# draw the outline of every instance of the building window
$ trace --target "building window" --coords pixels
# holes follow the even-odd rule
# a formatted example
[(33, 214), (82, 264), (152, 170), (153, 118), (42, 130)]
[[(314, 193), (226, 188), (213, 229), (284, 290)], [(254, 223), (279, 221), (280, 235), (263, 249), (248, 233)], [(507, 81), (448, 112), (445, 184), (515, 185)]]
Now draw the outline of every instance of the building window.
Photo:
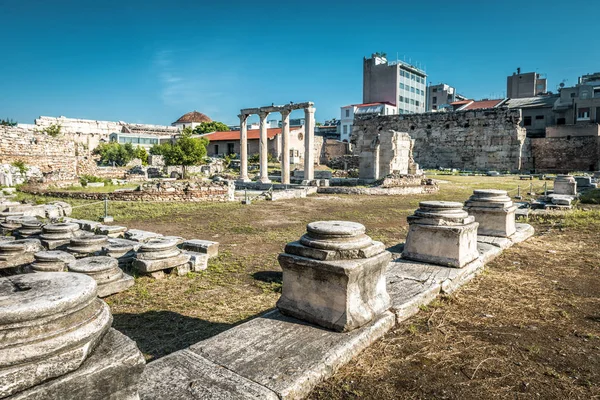
[(580, 120), (589, 120), (590, 118), (590, 109), (588, 108), (579, 108), (577, 114), (577, 119)]
[(433, 97), (432, 98), (432, 104), (437, 104), (437, 97), (435, 96)]
[(404, 102), (407, 103), (409, 103), (409, 99), (408, 98), (404, 98)]
[(418, 106), (420, 105), (420, 102), (419, 101), (415, 101), (415, 105)]
[(405, 75), (404, 76), (404, 71), (402, 70), (400, 70), (400, 76), (404, 77)]
[(437, 88), (433, 88), (432, 91), (434, 93), (438, 92), (437, 91)]
[(404, 84), (402, 83), (400, 83), (400, 89), (404, 89)]
[(403, 102), (404, 101), (404, 97), (403, 96), (399, 96), (399, 102)]
[(437, 110), (437, 106), (435, 105), (433, 105), (432, 108), (432, 110)]
[(537, 120), (542, 120), (544, 119), (544, 115), (536, 115), (535, 118)]
[(219, 154), (219, 145), (217, 144), (215, 144), (215, 154)]
[(413, 93), (415, 93), (415, 88), (411, 86), (410, 91)]
[(532, 122), (532, 117), (530, 116), (525, 116), (524, 119), (524, 126), (531, 126)]
[(343, 125), (343, 134), (346, 135), (347, 135), (348, 131), (348, 125)]
[(227, 150), (228, 155), (235, 154), (234, 147), (234, 143), (229, 143), (227, 144), (228, 148), (228, 152)]
[(415, 75), (411, 74), (411, 80), (415, 81), (416, 79)]
[(348, 119), (349, 115), (349, 109), (346, 109), (345, 111), (345, 115)]
[(415, 104), (415, 100), (414, 99), (410, 99), (410, 104), (413, 105)]

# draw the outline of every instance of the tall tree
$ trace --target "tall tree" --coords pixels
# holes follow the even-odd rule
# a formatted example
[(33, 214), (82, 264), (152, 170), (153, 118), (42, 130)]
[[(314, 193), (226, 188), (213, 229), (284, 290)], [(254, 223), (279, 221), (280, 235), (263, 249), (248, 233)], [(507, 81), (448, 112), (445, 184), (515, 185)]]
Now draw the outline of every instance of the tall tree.
[(192, 138), (192, 133), (190, 129), (184, 129), (180, 137), (173, 143), (166, 143), (153, 146), (150, 151), (151, 154), (158, 154), (164, 157), (165, 164), (170, 166), (175, 165), (181, 165), (184, 177), (187, 175), (186, 167), (193, 165), (200, 165), (207, 153), (206, 148), (210, 140), (204, 138)]
[(221, 122), (215, 121), (209, 122), (203, 122), (194, 129), (193, 134), (201, 134), (213, 132), (222, 132), (230, 130), (227, 125)]

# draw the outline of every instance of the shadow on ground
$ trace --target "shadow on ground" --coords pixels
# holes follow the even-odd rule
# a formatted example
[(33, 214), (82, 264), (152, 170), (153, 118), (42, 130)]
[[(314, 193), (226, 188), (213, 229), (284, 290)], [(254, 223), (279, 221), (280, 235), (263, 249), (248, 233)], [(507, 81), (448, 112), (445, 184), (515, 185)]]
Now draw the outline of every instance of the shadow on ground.
[(232, 324), (211, 322), (202, 319), (185, 316), (171, 311), (150, 311), (139, 314), (132, 314), (128, 313), (114, 314), (113, 327), (134, 340), (145, 356), (148, 362), (184, 348), (222, 332), (247, 320)]
[(275, 283), (282, 284), (283, 282), (282, 271), (259, 271), (252, 274), (252, 277), (256, 280), (268, 283)]

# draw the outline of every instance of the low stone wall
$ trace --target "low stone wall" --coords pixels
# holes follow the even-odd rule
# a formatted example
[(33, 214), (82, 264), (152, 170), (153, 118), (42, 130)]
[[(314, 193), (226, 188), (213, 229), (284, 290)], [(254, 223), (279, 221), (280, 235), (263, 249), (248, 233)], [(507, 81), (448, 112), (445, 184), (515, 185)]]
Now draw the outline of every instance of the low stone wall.
[(220, 202), (233, 201), (235, 187), (233, 182), (229, 181), (223, 182), (168, 182), (148, 183), (142, 184), (138, 190), (126, 191), (128, 190), (107, 193), (65, 191), (41, 190), (34, 188), (21, 188), (22, 191), (30, 194), (62, 198), (72, 198), (90, 200), (133, 201), (176, 202), (182, 201), (193, 202), (202, 202), (206, 201), (215, 202)]
[(427, 194), (439, 192), (439, 186), (435, 185), (420, 185), (418, 186), (392, 187), (388, 188), (378, 187), (317, 187), (317, 193), (322, 194), (338, 194), (361, 195), (398, 195), (421, 194)]

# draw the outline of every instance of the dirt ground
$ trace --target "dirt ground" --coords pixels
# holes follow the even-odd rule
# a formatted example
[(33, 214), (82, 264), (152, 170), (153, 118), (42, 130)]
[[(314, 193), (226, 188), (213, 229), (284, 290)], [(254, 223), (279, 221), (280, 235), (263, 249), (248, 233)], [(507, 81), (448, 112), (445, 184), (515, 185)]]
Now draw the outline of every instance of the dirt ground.
[(403, 323), (344, 367), (332, 378), (315, 389), (310, 399), (512, 399), (585, 399), (600, 398), (600, 295), (599, 226), (595, 223), (563, 228), (544, 223), (536, 224), (537, 236), (509, 250), (490, 264), (484, 274), (453, 295), (422, 309), (418, 315)]
[[(600, 212), (581, 212), (570, 218), (553, 217), (535, 222), (538, 233), (536, 237), (506, 252), (491, 264), (484, 274), (454, 295), (429, 306), (365, 351), (311, 394), (313, 399), (496, 398), (592, 398), (600, 396), (600, 263), (598, 259), (600, 224)], [(281, 290), (281, 271), (275, 259), (286, 243), (298, 239), (310, 221), (340, 219), (363, 223), (372, 238), (392, 247), (405, 239), (407, 228), (406, 218), (418, 207), (419, 201), (431, 199), (465, 201), (475, 188), (504, 188), (515, 194), (519, 184), (523, 196), (531, 183), (535, 192), (543, 192), (543, 181), (520, 181), (515, 177), (470, 177), (448, 176), (437, 194), (414, 196), (312, 196), (308, 198), (273, 202), (257, 202), (247, 207), (237, 203), (204, 204), (110, 203), (110, 212), (116, 224), (189, 238), (214, 240), (221, 243), (219, 258), (211, 260), (208, 270), (182, 277), (170, 276), (160, 281), (137, 276), (135, 286), (128, 291), (106, 298), (114, 315), (114, 327), (134, 339), (148, 360), (156, 359), (221, 332), (273, 308)], [(102, 206), (75, 200), (74, 218), (96, 219), (102, 214)]]

